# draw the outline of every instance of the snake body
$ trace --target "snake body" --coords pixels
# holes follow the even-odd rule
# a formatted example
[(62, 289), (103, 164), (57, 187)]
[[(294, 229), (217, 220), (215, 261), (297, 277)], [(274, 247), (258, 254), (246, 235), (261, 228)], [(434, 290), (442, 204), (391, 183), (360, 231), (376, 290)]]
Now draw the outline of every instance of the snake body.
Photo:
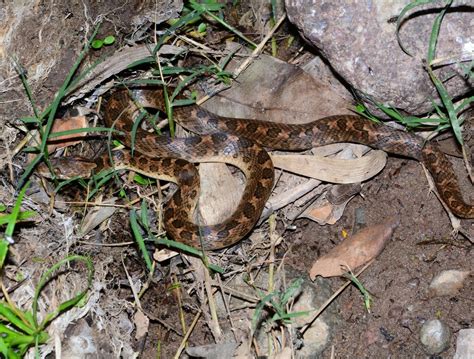
[[(164, 223), (167, 233), (176, 240), (195, 247), (211, 250), (229, 246), (237, 242), (251, 230), (257, 221), (272, 190), (274, 175), (272, 162), (264, 147), (285, 150), (304, 150), (323, 145), (341, 142), (351, 142), (363, 144), (394, 154), (409, 157), (424, 163), (431, 174), (440, 196), (455, 215), (466, 218), (474, 218), (474, 207), (464, 201), (451, 164), (437, 146), (416, 135), (405, 132), (352, 115), (329, 116), (307, 124), (292, 125), (247, 119), (226, 118), (210, 113), (197, 105), (174, 108), (173, 113), (176, 121), (199, 136), (171, 139), (165, 136), (156, 136), (141, 130), (137, 131), (134, 146), (138, 152), (132, 157), (128, 151), (114, 152), (115, 168), (128, 168), (152, 177), (169, 180), (178, 184), (178, 189), (167, 204), (164, 213)], [(224, 162), (234, 165), (243, 171), (246, 178), (246, 186), (240, 202), (234, 213), (222, 223), (211, 225), (196, 225), (193, 216), (199, 195), (199, 177), (193, 162)], [(131, 133), (134, 115), (141, 106), (164, 110), (162, 90), (146, 87), (133, 89), (122, 89), (113, 92), (106, 101), (104, 119), (107, 125), (121, 131), (121, 139), (129, 147), (132, 142)], [(110, 166), (110, 160), (103, 157), (98, 162), (97, 169)]]

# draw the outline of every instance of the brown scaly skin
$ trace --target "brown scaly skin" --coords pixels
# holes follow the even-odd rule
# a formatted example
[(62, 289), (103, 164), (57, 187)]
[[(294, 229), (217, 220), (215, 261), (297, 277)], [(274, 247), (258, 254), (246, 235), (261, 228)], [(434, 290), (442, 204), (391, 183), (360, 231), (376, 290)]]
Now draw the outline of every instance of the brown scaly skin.
[[(313, 122), (299, 125), (278, 124), (273, 122), (243, 119), (226, 118), (215, 115), (197, 106), (188, 106), (174, 109), (174, 116), (181, 125), (192, 132), (200, 134), (216, 131), (235, 134), (248, 139), (264, 147), (283, 150), (304, 150), (323, 145), (340, 142), (351, 142), (363, 144), (394, 154), (416, 159), (424, 164), (432, 175), (439, 194), (443, 200), (455, 215), (465, 218), (474, 218), (474, 206), (464, 202), (451, 162), (446, 157), (435, 145), (414, 134), (394, 129), (390, 127), (367, 120), (355, 115), (342, 115), (326, 117)], [(163, 108), (161, 91), (154, 89), (141, 88), (131, 92), (134, 98), (153, 107), (159, 107)]]
[[(197, 106), (174, 108), (174, 118), (185, 128), (201, 136), (171, 139), (163, 136), (159, 137), (140, 130), (136, 134), (135, 147), (138, 152), (132, 158), (127, 150), (114, 153), (114, 167), (127, 168), (149, 176), (177, 183), (179, 187), (166, 206), (164, 216), (165, 228), (169, 235), (176, 240), (192, 246), (209, 250), (218, 249), (235, 244), (251, 230), (257, 221), (272, 190), (274, 175), (273, 165), (264, 147), (286, 150), (303, 150), (327, 144), (342, 142), (352, 142), (364, 144), (387, 152), (412, 158), (424, 163), (432, 175), (440, 196), (456, 216), (474, 219), (474, 207), (464, 202), (451, 164), (436, 145), (424, 142), (421, 137), (372, 122), (355, 115), (344, 115), (327, 117), (314, 122), (300, 125), (289, 125), (256, 120), (224, 118), (208, 112)], [(223, 162), (232, 164), (241, 169), (246, 177), (246, 187), (236, 211), (225, 221), (217, 225), (199, 226), (193, 222), (193, 214), (199, 195), (199, 176), (194, 166), (189, 162)], [(120, 138), (129, 146), (131, 142), (132, 119), (138, 108), (137, 103), (144, 107), (164, 109), (162, 91), (156, 88), (143, 87), (130, 90), (124, 89), (112, 92), (105, 106), (104, 118), (107, 125), (121, 131), (124, 135)], [(110, 159), (104, 156), (97, 161), (97, 169), (110, 167)]]

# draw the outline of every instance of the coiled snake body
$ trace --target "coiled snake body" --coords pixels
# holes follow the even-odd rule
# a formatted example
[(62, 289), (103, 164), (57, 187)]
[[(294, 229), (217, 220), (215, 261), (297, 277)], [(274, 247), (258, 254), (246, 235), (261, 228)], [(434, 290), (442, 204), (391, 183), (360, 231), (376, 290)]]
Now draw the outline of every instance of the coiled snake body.
[[(375, 123), (354, 115), (331, 116), (307, 124), (291, 125), (245, 119), (226, 118), (214, 115), (197, 106), (174, 107), (173, 116), (182, 126), (199, 136), (172, 139), (164, 136), (156, 136), (138, 129), (135, 139), (135, 148), (138, 152), (133, 157), (126, 151), (114, 152), (114, 167), (119, 168), (128, 168), (152, 177), (168, 180), (178, 184), (178, 188), (167, 204), (164, 213), (164, 222), (167, 233), (176, 240), (195, 247), (211, 250), (230, 246), (246, 235), (256, 223), (271, 192), (274, 178), (274, 171), (270, 157), (262, 147), (286, 150), (304, 150), (323, 145), (340, 142), (351, 142), (363, 144), (391, 153), (412, 158), (424, 163), (432, 175), (440, 196), (455, 215), (467, 218), (474, 218), (474, 206), (464, 203), (451, 163), (435, 145), (418, 136)], [(224, 162), (234, 165), (244, 172), (246, 179), (246, 186), (240, 202), (235, 212), (223, 222), (215, 225), (198, 225), (194, 223), (193, 214), (199, 195), (199, 177), (193, 162)], [(106, 124), (122, 132), (121, 138), (129, 147), (132, 141), (131, 132), (134, 114), (140, 106), (164, 110), (162, 92), (153, 88), (142, 87), (130, 90), (124, 89), (113, 92), (106, 102), (104, 116)], [(96, 170), (110, 166), (110, 160), (104, 156), (96, 161)]]

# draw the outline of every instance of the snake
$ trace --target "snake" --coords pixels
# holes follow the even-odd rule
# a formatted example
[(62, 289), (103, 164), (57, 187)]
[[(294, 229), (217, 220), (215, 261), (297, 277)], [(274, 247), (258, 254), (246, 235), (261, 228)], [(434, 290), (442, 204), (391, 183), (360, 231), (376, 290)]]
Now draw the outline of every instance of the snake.
[[(117, 137), (129, 148), (133, 147), (134, 153), (129, 150), (112, 151), (112, 159), (107, 155), (100, 156), (94, 161), (82, 161), (80, 165), (72, 166), (65, 162), (55, 166), (55, 174), (60, 178), (68, 178), (80, 168), (87, 168), (87, 174), (83, 172), (83, 176), (111, 167), (132, 170), (150, 177), (177, 183), (177, 189), (166, 204), (163, 213), (164, 227), (168, 235), (177, 241), (204, 250), (217, 250), (234, 245), (249, 233), (257, 222), (272, 191), (274, 180), (274, 167), (266, 149), (301, 151), (324, 145), (342, 142), (360, 143), (393, 154), (414, 159), (424, 164), (430, 173), (440, 197), (454, 215), (464, 218), (474, 218), (474, 206), (464, 201), (452, 164), (436, 145), (413, 133), (404, 131), (354, 115), (334, 115), (303, 124), (287, 124), (251, 119), (230, 118), (216, 115), (197, 105), (173, 107), (173, 117), (180, 125), (194, 134), (190, 137), (174, 138), (164, 135), (158, 136), (133, 125), (139, 111), (148, 108), (165, 111), (165, 105), (162, 88), (140, 86), (135, 88), (120, 88), (112, 91), (105, 100), (103, 115), (105, 124), (117, 131)], [(246, 184), (238, 206), (232, 214), (220, 223), (208, 225), (197, 223), (194, 213), (198, 205), (200, 181), (195, 163), (222, 162), (238, 167), (245, 176)]]

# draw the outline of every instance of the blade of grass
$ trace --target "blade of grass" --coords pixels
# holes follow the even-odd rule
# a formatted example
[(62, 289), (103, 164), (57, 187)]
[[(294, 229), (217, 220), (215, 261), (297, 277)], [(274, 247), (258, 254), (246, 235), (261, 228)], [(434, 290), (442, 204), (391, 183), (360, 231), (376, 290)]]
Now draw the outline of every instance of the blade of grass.
[(408, 52), (408, 51), (403, 44), (400, 37), (400, 27), (403, 19), (407, 12), (411, 10), (416, 7), (434, 2), (438, 0), (417, 0), (410, 3), (402, 9), (397, 19), (396, 30), (396, 34), (398, 43), (400, 47), (407, 55), (412, 56), (412, 54)]
[(123, 135), (123, 133), (117, 130), (111, 128), (105, 127), (88, 127), (86, 128), (79, 128), (51, 133), (49, 136), (49, 139), (53, 139), (58, 137), (65, 136), (82, 133), (87, 132), (115, 132), (119, 135)]
[[(29, 182), (27, 182), (20, 191), (16, 200), (15, 205), (12, 211), (10, 220), (5, 231), (5, 239), (10, 243), (14, 243), (13, 238), (13, 234), (16, 223), (20, 212), (22, 201), (27, 189), (29, 186)], [(0, 263), (3, 263), (3, 260), (0, 260)]]
[[(169, 248), (173, 248), (198, 257), (203, 258), (204, 254), (202, 251), (198, 250), (197, 249), (186, 245), (182, 243), (163, 238), (159, 238), (154, 240), (154, 243), (158, 245), (162, 245), (167, 247)], [(214, 271), (221, 274), (225, 272), (224, 271), (221, 267), (211, 264), (207, 266)]]
[(141, 234), (140, 227), (138, 223), (137, 218), (136, 212), (137, 211), (133, 210), (130, 213), (130, 224), (132, 229), (133, 235), (136, 241), (144, 259), (149, 272), (152, 272), (153, 268), (151, 259), (146, 248), (145, 241), (142, 235)]

